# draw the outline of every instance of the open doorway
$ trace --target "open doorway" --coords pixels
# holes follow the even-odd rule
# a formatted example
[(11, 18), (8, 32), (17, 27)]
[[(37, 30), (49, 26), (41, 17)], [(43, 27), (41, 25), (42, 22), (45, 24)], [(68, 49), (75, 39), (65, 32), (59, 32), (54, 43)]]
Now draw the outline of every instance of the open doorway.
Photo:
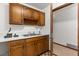
[[(77, 56), (79, 54), (78, 51), (78, 45), (79, 47), (78, 42), (78, 36), (77, 38), (78, 34), (78, 28), (77, 30), (78, 27), (77, 22), (78, 24), (77, 20), (78, 21), (77, 15), (79, 14), (77, 12), (78, 8), (78, 4), (68, 3), (66, 3), (58, 7), (53, 9), (53, 53), (59, 56)], [(53, 5), (56, 5), (56, 3), (53, 3)]]

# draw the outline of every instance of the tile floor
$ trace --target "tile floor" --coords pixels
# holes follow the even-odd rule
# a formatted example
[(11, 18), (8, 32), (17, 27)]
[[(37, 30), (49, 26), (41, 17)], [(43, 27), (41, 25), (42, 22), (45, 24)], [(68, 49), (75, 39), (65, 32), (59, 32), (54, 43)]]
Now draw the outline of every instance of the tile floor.
[[(75, 50), (74, 50), (64, 47), (61, 46), (56, 44), (53, 44), (53, 49), (54, 47), (53, 53), (57, 55), (58, 56), (77, 56), (78, 52)], [(41, 55), (42, 56), (50, 56), (49, 53), (50, 52), (47, 52)], [(56, 55), (51, 55), (54, 56)]]
[(56, 44), (53, 44), (53, 49), (54, 47), (53, 53), (57, 54), (59, 56), (77, 56), (78, 54), (79, 53), (75, 50), (74, 50), (64, 47), (61, 46)]

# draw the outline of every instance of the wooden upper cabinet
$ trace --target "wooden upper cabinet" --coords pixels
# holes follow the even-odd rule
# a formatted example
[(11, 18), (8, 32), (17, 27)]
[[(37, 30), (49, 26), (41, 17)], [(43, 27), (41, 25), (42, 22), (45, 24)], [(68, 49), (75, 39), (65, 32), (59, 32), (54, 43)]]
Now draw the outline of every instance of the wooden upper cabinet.
[(38, 21), (39, 19), (40, 13), (38, 11), (34, 10), (33, 11), (33, 19)]
[(24, 18), (28, 20), (31, 19), (31, 21), (33, 17), (32, 16), (32, 9), (29, 8), (24, 6), (23, 15)]
[(10, 3), (10, 8), (9, 6), (10, 10), (10, 17), (9, 15), (10, 19), (10, 24), (22, 24), (23, 22), (22, 13), (22, 9), (23, 9), (22, 5), (15, 3)]
[(40, 12), (40, 18), (38, 22), (39, 27), (40, 26), (44, 26), (45, 24), (45, 13)]
[(10, 3), (9, 11), (11, 11), (9, 13), (10, 17), (9, 15), (10, 21), (9, 20), (10, 24), (18, 25), (21, 24), (21, 25), (24, 24), (31, 25), (35, 25), (44, 26), (45, 24), (45, 14), (42, 12), (36, 10), (29, 7), (27, 7), (23, 5), (16, 3)]

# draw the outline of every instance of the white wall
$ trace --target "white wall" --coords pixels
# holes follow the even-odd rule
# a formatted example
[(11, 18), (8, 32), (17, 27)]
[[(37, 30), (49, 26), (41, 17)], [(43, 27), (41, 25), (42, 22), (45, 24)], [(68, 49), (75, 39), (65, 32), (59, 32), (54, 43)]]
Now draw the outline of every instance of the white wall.
[(53, 4), (53, 8), (51, 9), (54, 9), (66, 3), (53, 3), (52, 6)]
[(0, 3), (0, 33), (2, 33), (8, 29), (9, 23), (8, 25), (9, 21), (9, 6), (8, 8), (9, 5), (5, 3)]
[(52, 29), (54, 29), (53, 33), (54, 41), (55, 42), (65, 45), (68, 43), (73, 45), (77, 45), (77, 4), (72, 4), (74, 5), (71, 5), (62, 9), (59, 10), (53, 13), (54, 17), (53, 15), (54, 19), (54, 28)]
[[(0, 3), (0, 34), (1, 32), (0, 36), (8, 30), (9, 26), (9, 6), (8, 8), (9, 5), (5, 3)], [(8, 48), (6, 43), (0, 43), (0, 55), (8, 55), (7, 52)], [(1, 40), (1, 39), (0, 38), (0, 40)]]
[(45, 13), (45, 25), (46, 26), (42, 27), (41, 33), (44, 34), (50, 34), (50, 4), (44, 9), (43, 10)]

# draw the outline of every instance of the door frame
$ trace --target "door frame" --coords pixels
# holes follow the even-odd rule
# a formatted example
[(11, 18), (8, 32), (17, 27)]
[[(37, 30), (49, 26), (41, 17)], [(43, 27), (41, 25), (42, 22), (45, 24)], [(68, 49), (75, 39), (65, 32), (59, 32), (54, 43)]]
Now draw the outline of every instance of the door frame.
[(51, 57), (53, 54), (53, 36), (52, 38), (53, 34), (52, 35), (53, 32), (53, 19), (52, 15), (53, 17), (52, 7), (52, 3), (50, 3), (50, 51), (51, 55), (50, 53)]
[(77, 21), (78, 25), (76, 26), (78, 27), (78, 31), (77, 29), (78, 33), (77, 31), (78, 38), (77, 42), (78, 40), (77, 44), (78, 42), (78, 57), (79, 55), (79, 3), (77, 3), (77, 5), (78, 11), (77, 9), (78, 15), (77, 13), (78, 17), (77, 15), (78, 18), (77, 19), (78, 23)]

